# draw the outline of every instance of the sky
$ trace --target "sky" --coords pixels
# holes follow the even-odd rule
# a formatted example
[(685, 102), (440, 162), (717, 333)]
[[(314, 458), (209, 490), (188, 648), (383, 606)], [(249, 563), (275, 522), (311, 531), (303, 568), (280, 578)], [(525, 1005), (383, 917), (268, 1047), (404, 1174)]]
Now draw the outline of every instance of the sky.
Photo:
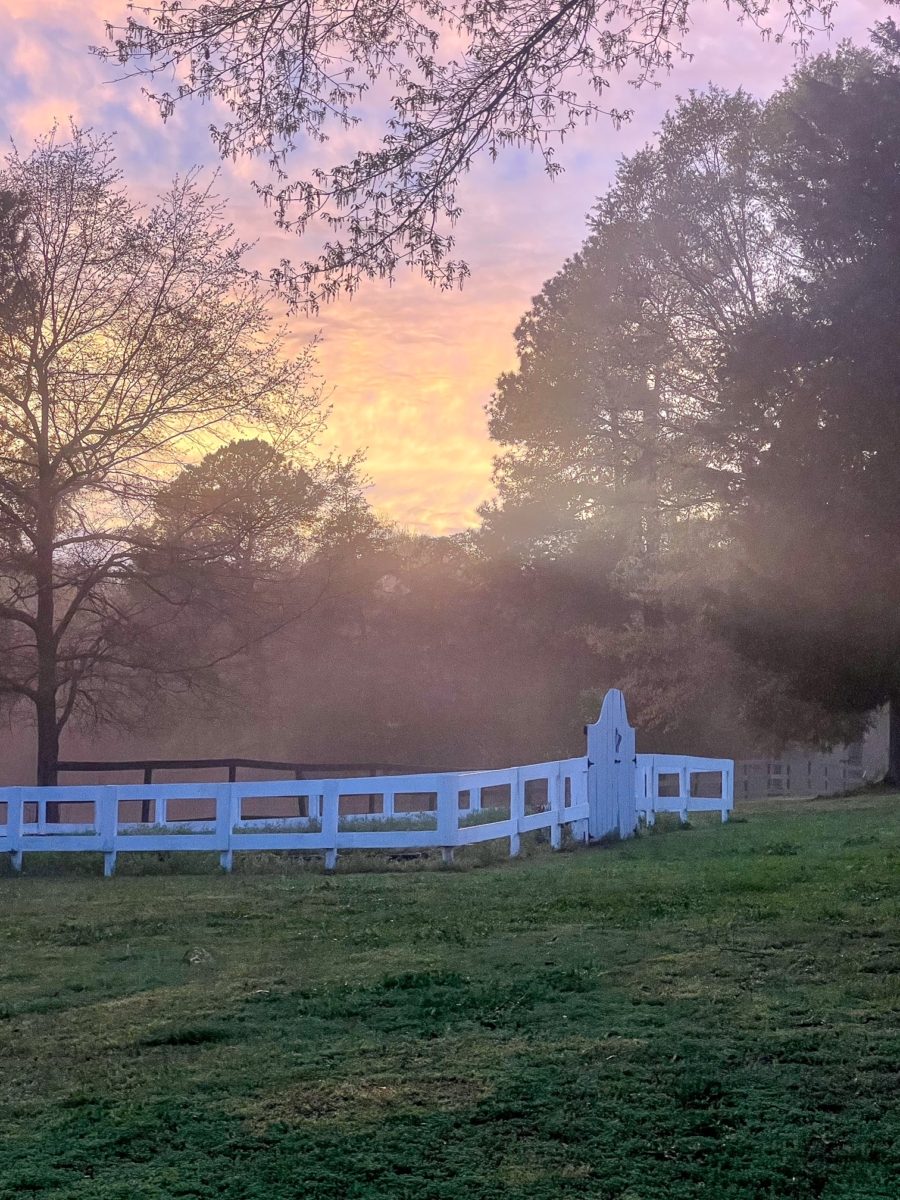
[[(291, 338), (298, 347), (318, 334), (320, 370), (333, 407), (326, 442), (344, 453), (365, 449), (371, 501), (381, 515), (412, 531), (442, 535), (477, 524), (477, 506), (491, 495), (491, 460), (499, 448), (488, 440), (484, 410), (501, 372), (516, 368), (513, 330), (543, 284), (583, 242), (587, 213), (612, 180), (618, 159), (644, 145), (678, 96), (713, 83), (765, 96), (777, 87), (796, 61), (792, 47), (763, 40), (754, 28), (740, 25), (722, 0), (695, 0), (685, 47), (693, 56), (653, 86), (636, 91), (623, 81), (612, 88), (609, 103), (635, 110), (632, 121), (618, 130), (601, 121), (571, 135), (558, 156), (566, 171), (554, 180), (545, 177), (538, 159), (524, 152), (506, 153), (495, 163), (480, 161), (457, 192), (464, 212), (457, 228), (454, 256), (468, 260), (473, 273), (461, 292), (438, 292), (413, 274), (401, 275), (394, 284), (368, 283), (354, 298), (337, 300), (314, 317), (289, 317)], [(57, 119), (116, 133), (116, 148), (130, 189), (146, 200), (173, 175), (197, 165), (211, 172), (219, 165), (207, 135), (209, 113), (197, 105), (181, 108), (165, 126), (134, 80), (117, 80), (87, 49), (105, 41), (105, 20), (121, 23), (126, 10), (123, 0), (0, 0), (0, 138), (23, 149)], [(261, 267), (273, 266), (284, 256), (299, 260), (312, 255), (294, 236), (278, 233), (250, 187), (256, 168), (247, 162), (222, 166), (218, 189), (230, 199), (230, 215), (242, 236), (255, 242), (254, 256)], [(836, 0), (830, 45), (846, 37), (864, 44), (873, 23), (893, 11), (883, 0)], [(816, 37), (813, 52), (827, 49), (829, 38)]]

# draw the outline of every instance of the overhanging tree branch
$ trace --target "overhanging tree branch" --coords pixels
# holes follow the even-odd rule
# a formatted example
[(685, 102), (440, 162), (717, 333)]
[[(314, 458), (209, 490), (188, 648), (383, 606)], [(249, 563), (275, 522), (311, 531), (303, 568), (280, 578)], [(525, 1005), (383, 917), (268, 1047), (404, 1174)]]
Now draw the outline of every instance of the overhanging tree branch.
[[(223, 157), (251, 156), (264, 159), (271, 175), (256, 186), (281, 226), (303, 234), (316, 220), (327, 237), (319, 256), (295, 266), (284, 260), (271, 276), (297, 303), (312, 308), (370, 277), (389, 277), (406, 264), (442, 288), (459, 284), (469, 272), (465, 262), (452, 259), (453, 227), (461, 212), (456, 190), (477, 155), (497, 156), (505, 147), (526, 147), (538, 154), (547, 173), (557, 174), (556, 146), (579, 124), (605, 114), (617, 123), (630, 114), (607, 107), (601, 100), (617, 75), (640, 87), (688, 55), (691, 0), (566, 0), (550, 5), (531, 0), (484, 4), (481, 0), (431, 0), (423, 6), (404, 0), (366, 0), (338, 10), (326, 0), (283, 0), (270, 4), (231, 0), (214, 4), (164, 3), (107, 27), (111, 45), (94, 50), (148, 81), (148, 92), (164, 119), (190, 100), (220, 100), (229, 117), (211, 126), (212, 139)], [(815, 31), (829, 29), (834, 0), (734, 0), (736, 14), (775, 41), (789, 35), (804, 49)], [(381, 120), (384, 132), (378, 149), (362, 149), (344, 164), (313, 169), (305, 179), (290, 178), (289, 161), (297, 150), (325, 142), (336, 131)], [(388, 104), (371, 95), (376, 80), (387, 80), (393, 93)], [(173, 86), (153, 91), (163, 76), (173, 76)], [(359, 107), (374, 100), (376, 114)]]

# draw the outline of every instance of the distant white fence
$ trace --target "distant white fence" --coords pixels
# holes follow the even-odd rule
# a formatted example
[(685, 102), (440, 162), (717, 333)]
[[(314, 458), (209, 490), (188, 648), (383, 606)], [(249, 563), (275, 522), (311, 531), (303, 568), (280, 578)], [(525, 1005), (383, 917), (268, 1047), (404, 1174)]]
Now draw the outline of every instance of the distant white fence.
[(636, 755), (636, 807), (639, 818), (652, 827), (659, 812), (677, 813), (684, 824), (690, 812), (719, 811), (723, 822), (727, 821), (733, 808), (734, 782), (734, 764), (732, 760), (664, 755)]
[(866, 784), (866, 775), (861, 761), (835, 750), (829, 753), (807, 754), (790, 754), (778, 759), (763, 759), (743, 760), (735, 763), (736, 773), (735, 789), (742, 800), (767, 797), (790, 796), (822, 796), (857, 790)]
[[(559, 849), (566, 827), (577, 840), (633, 834), (641, 817), (650, 825), (659, 811), (687, 812), (720, 809), (725, 820), (733, 800), (733, 763), (724, 760), (634, 755), (633, 730), (628, 729), (621, 692), (607, 695), (599, 721), (588, 729), (589, 756), (497, 770), (336, 779), (152, 784), (0, 789), (0, 851), (9, 853), (14, 869), (20, 869), (25, 852), (102, 852), (106, 876), (114, 872), (118, 853), (180, 851), (215, 852), (224, 870), (231, 870), (235, 852), (288, 851), (324, 854), (326, 869), (334, 869), (340, 850), (440, 851), (447, 862), (457, 848), (500, 839), (508, 840), (510, 856), (519, 854), (521, 835), (546, 829), (552, 848)], [(719, 772), (718, 795), (712, 799), (691, 783)], [(667, 781), (677, 775), (677, 795), (671, 796)]]

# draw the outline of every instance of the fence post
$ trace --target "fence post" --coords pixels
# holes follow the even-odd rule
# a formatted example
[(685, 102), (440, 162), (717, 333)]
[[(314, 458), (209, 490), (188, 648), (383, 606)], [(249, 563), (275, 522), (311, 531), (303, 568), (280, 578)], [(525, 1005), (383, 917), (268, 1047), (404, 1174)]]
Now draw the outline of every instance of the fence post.
[(647, 825), (652, 828), (655, 824), (656, 818), (656, 803), (659, 793), (659, 771), (657, 761), (655, 756), (651, 756), (650, 763), (647, 801), (648, 807)]
[[(587, 758), (585, 767), (572, 775), (571, 781), (572, 791), (572, 804), (589, 804), (590, 798), (591, 775), (590, 760)], [(590, 819), (588, 817), (572, 824), (573, 835), (582, 842), (586, 844), (590, 841)]]
[(438, 777), (437, 800), (437, 826), (441, 848), (442, 859), (445, 865), (452, 864), (454, 857), (454, 849), (458, 841), (459, 816), (458, 775), (443, 775)]
[(557, 763), (555, 769), (550, 774), (547, 781), (548, 793), (548, 806), (551, 814), (550, 837), (550, 842), (552, 850), (559, 850), (561, 845), (561, 807), (563, 798), (562, 769), (561, 763)]
[(653, 826), (655, 815), (655, 806), (653, 798), (653, 759), (645, 757), (642, 760), (641, 773), (643, 792), (644, 818), (645, 825), (648, 829)]
[(23, 851), (21, 846), (22, 828), (24, 817), (23, 788), (12, 788), (7, 791), (7, 829), (10, 842), (10, 858), (12, 869), (16, 871), (22, 871)]
[(679, 815), (680, 823), (683, 825), (688, 823), (688, 802), (690, 795), (690, 774), (688, 766), (684, 764), (679, 769), (678, 775), (679, 779), (679, 799), (681, 803)]
[(722, 789), (723, 808), (721, 814), (723, 823), (727, 823), (729, 819), (729, 809), (733, 806), (734, 790), (734, 765), (732, 763), (723, 770), (721, 783)]
[(510, 785), (510, 820), (513, 824), (514, 828), (509, 840), (509, 857), (516, 857), (520, 853), (521, 843), (519, 828), (519, 821), (524, 815), (524, 784), (521, 778), (521, 770), (517, 768), (512, 771), (512, 781)]
[(324, 863), (326, 871), (333, 871), (336, 867), (338, 850), (339, 800), (338, 781), (329, 780), (323, 782), (323, 791), (319, 798), (321, 807), (321, 829), (325, 843), (325, 850)]
[(216, 812), (216, 836), (220, 851), (220, 868), (227, 872), (231, 872), (233, 865), (233, 829), (235, 821), (235, 805), (240, 812), (240, 798), (237, 784), (219, 785), (215, 790)]
[(115, 870), (117, 853), (116, 848), (118, 825), (119, 791), (118, 787), (113, 786), (98, 800), (101, 849), (104, 855), (104, 877), (111, 877)]

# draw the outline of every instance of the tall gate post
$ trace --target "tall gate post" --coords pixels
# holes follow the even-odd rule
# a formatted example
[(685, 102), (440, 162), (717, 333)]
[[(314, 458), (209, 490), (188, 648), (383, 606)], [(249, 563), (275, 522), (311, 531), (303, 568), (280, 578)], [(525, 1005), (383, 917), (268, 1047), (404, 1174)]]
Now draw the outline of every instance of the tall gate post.
[(623, 692), (612, 688), (606, 693), (598, 720), (587, 728), (589, 831), (591, 839), (617, 834), (623, 838), (633, 836), (637, 823), (635, 787), (636, 777), (635, 732), (628, 722)]

